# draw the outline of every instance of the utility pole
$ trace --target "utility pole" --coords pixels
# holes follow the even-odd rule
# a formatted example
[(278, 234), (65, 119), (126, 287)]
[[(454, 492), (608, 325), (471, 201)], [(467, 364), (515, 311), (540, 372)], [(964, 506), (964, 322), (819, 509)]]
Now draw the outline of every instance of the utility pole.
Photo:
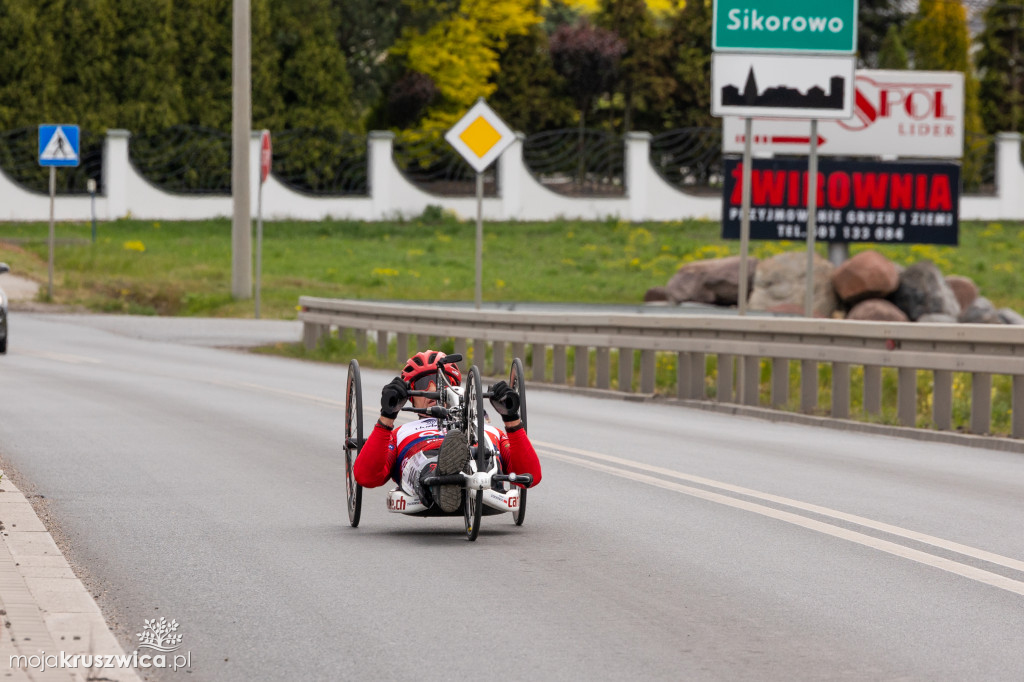
[(251, 33), (250, 0), (233, 0), (232, 45), (232, 188), (233, 207), (232, 228), (232, 294), (235, 299), (249, 299), (252, 295), (252, 232), (250, 198), (251, 186), (249, 150), (251, 133)]

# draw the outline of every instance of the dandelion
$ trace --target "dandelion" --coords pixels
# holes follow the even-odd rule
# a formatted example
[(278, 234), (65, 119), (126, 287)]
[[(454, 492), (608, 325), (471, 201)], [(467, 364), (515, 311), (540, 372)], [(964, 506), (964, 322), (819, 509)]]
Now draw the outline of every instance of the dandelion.
[(371, 274), (381, 276), (393, 277), (399, 275), (399, 271), (389, 268), (374, 268)]
[(505, 281), (501, 279), (497, 279), (496, 281), (495, 279), (495, 288), (500, 289), (504, 288), (506, 285)]
[(124, 242), (123, 247), (126, 250), (134, 251), (139, 252), (145, 252), (146, 249), (142, 241), (136, 240)]
[(153, 224), (153, 228), (158, 230), (161, 226), (161, 223), (159, 222), (154, 222)]

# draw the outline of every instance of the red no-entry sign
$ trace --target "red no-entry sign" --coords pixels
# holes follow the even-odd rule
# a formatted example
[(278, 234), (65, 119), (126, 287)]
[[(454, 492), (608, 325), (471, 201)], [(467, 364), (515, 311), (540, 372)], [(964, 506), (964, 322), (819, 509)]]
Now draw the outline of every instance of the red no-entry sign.
[(265, 182), (269, 175), (271, 167), (272, 152), (270, 131), (264, 130), (261, 135), (261, 152), (260, 157), (261, 179), (261, 183)]

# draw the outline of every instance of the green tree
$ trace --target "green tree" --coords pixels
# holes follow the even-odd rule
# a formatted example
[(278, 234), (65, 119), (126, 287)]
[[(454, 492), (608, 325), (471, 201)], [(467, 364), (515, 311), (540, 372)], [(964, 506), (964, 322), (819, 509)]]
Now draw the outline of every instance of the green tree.
[(710, 0), (689, 0), (682, 9), (673, 15), (668, 29), (667, 40), (670, 47), (666, 56), (666, 70), (673, 75), (675, 86), (661, 109), (661, 127), (666, 128), (718, 126), (718, 121), (710, 115), (711, 103), (711, 41), (712, 5)]
[(963, 163), (965, 186), (969, 186), (979, 177), (987, 146), (980, 112), (979, 83), (973, 72), (969, 52), (970, 42), (966, 12), (962, 4), (945, 0), (920, 0), (918, 10), (908, 24), (906, 30), (907, 43), (912, 53), (914, 68), (921, 70), (946, 70), (963, 72), (965, 80), (965, 145)]
[(548, 37), (541, 26), (533, 26), (527, 34), (510, 36), (507, 48), (501, 54), (498, 71), (494, 78), (495, 90), (488, 101), (511, 127), (527, 134), (570, 126), (576, 120), (572, 102), (564, 93), (565, 84), (561, 76), (555, 71), (548, 48)]
[(1024, 36), (1024, 0), (1001, 0), (988, 8), (983, 15), (984, 27), (977, 39), (979, 47), (976, 55), (980, 81), (981, 112), (988, 133), (1024, 130)]
[(881, 45), (877, 58), (877, 67), (881, 69), (907, 69), (909, 65), (908, 54), (900, 36), (900, 31), (896, 25), (891, 25)]
[(116, 67), (109, 85), (119, 104), (116, 120), (109, 120), (106, 125), (124, 128), (136, 133), (161, 131), (180, 122), (184, 112), (182, 90), (176, 69), (177, 40), (173, 28), (173, 0), (118, 0), (117, 39), (111, 42)]
[(334, 16), (341, 18), (336, 25), (337, 42), (345, 57), (347, 69), (352, 86), (352, 102), (363, 118), (379, 100), (391, 76), (385, 57), (397, 38), (402, 26), (408, 22), (410, 13), (408, 5), (402, 0), (332, 0)]
[(900, 0), (859, 0), (857, 42), (859, 61), (861, 66), (869, 68), (890, 68), (881, 65), (881, 55), (888, 37), (894, 30), (897, 36), (910, 15), (904, 8), (905, 3)]
[(53, 33), (48, 30), (45, 9), (37, 0), (1, 0), (0, 6), (0, 49), (5, 57), (0, 62), (0, 127), (7, 129), (36, 125), (45, 120), (57, 120), (57, 113), (54, 109), (59, 99), (61, 64)]
[(224, 130), (230, 130), (232, 107), (231, 85), (232, 67), (232, 0), (175, 0), (172, 21), (177, 46), (176, 67), (179, 78), (183, 108), (182, 122)]
[[(408, 69), (428, 76), (440, 93), (419, 124), (425, 137), (437, 137), (452, 126), (479, 97), (487, 97), (496, 89), (494, 78), (499, 68), (501, 51), (507, 49), (509, 36), (526, 34), (530, 27), (540, 22), (533, 0), (452, 0), (437, 2), (430, 0), (409, 0), (415, 11), (413, 23), (425, 28), (406, 27), (390, 53), (403, 60)], [(431, 25), (430, 17), (443, 17)]]
[(660, 37), (653, 15), (644, 0), (601, 0), (601, 8), (597, 20), (598, 25), (616, 33), (623, 41), (626, 49), (622, 57), (619, 69), (616, 89), (622, 99), (622, 132), (633, 130), (637, 107), (641, 110), (641, 119), (648, 108), (656, 109), (674, 87), (673, 81), (659, 68), (664, 62), (663, 53), (670, 48)]

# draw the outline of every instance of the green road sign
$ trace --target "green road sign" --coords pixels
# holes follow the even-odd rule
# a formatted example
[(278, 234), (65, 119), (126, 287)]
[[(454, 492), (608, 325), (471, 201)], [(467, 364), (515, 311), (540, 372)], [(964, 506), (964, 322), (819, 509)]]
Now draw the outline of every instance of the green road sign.
[(856, 51), (858, 0), (714, 0), (713, 49), (717, 51), (741, 51), (851, 54)]

